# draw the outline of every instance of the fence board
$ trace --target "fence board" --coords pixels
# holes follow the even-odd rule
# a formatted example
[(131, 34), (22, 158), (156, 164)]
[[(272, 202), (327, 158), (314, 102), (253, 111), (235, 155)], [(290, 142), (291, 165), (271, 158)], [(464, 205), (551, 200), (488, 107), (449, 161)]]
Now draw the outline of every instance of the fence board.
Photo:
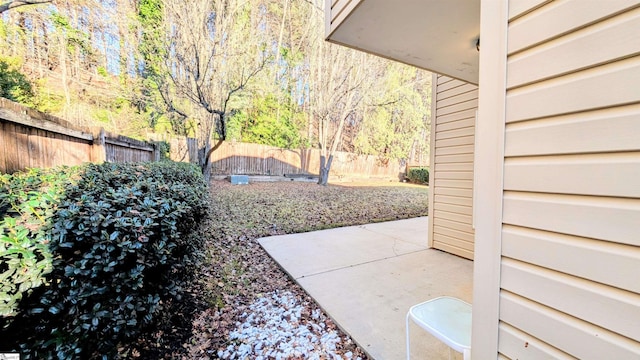
[(48, 136), (49, 133), (45, 130), (39, 130), (42, 136), (43, 150), (47, 153), (44, 157), (43, 165), (48, 168), (54, 166), (54, 149), (55, 140)]
[(41, 156), (40, 151), (38, 144), (37, 129), (33, 128), (27, 129), (28, 153), (28, 161), (29, 167), (35, 167), (35, 163), (39, 161)]
[(6, 172), (5, 157), (5, 122), (0, 121), (0, 173), (2, 173)]
[(17, 139), (15, 134), (16, 130), (16, 126), (12, 123), (6, 123), (4, 129), (6, 130), (4, 139), (5, 145), (5, 152), (6, 172), (13, 172), (17, 170), (19, 166), (18, 154), (16, 151), (12, 151), (12, 149), (17, 149)]
[(22, 168), (28, 166), (29, 162), (29, 148), (27, 130), (24, 126), (16, 125), (15, 128), (15, 132), (17, 151), (17, 159), (18, 167)]
[(52, 147), (51, 151), (53, 155), (51, 161), (52, 159), (52, 166), (59, 166), (60, 164), (64, 164), (64, 154), (63, 150), (64, 144), (59, 134), (54, 134), (48, 133), (47, 136), (51, 139)]

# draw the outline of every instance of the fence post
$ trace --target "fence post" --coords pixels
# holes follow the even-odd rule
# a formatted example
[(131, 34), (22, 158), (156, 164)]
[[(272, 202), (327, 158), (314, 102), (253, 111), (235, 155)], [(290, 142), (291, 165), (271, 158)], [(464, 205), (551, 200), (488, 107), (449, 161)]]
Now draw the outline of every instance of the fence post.
[(106, 161), (105, 136), (105, 132), (103, 128), (93, 128), (93, 139), (91, 149), (91, 162), (96, 163), (102, 163)]
[(159, 162), (161, 158), (160, 148), (159, 143), (158, 141), (154, 141), (150, 143), (153, 147), (153, 161), (155, 162)]

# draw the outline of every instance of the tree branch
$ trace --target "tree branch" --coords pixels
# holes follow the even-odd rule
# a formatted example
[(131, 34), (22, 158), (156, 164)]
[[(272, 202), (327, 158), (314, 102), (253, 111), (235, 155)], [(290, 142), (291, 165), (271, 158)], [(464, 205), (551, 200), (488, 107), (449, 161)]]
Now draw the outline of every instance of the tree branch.
[(225, 140), (223, 139), (219, 139), (215, 145), (205, 154), (205, 159), (209, 159), (212, 153), (216, 150), (223, 144)]
[(20, 1), (8, 1), (4, 3), (0, 4), (0, 14), (11, 9), (27, 5), (33, 5), (40, 4), (49, 3), (53, 0), (22, 0)]
[(309, 0), (302, 0), (302, 1), (307, 3), (317, 10), (321, 11), (319, 12), (324, 12), (324, 8), (318, 6), (313, 2)]

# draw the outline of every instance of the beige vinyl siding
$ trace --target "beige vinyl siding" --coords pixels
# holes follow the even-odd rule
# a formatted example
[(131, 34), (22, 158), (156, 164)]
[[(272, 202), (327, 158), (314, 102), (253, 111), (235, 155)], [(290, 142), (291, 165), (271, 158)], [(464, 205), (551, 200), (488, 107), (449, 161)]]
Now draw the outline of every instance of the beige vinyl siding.
[(432, 137), (434, 144), (432, 151), (433, 156), (431, 177), (432, 197), (429, 240), (432, 247), (473, 260), (474, 240), (474, 231), (472, 225), (473, 172), (475, 119), (478, 95), (478, 86), (440, 75), (434, 75), (434, 110), (435, 118), (432, 124)]
[(339, 26), (355, 8), (359, 4), (364, 0), (325, 0), (325, 9), (330, 9), (325, 17), (325, 20), (327, 29), (326, 34), (329, 34)]
[(640, 151), (640, 2), (623, 0), (591, 2), (572, 0), (551, 2), (526, 0), (511, 0), (509, 7), (505, 144), (500, 293), (499, 357), (514, 359), (548, 358), (639, 359), (640, 352)]
[(474, 174), (474, 217), (473, 222), (475, 233), (473, 299), (471, 359), (507, 359), (498, 352), (500, 332), (499, 326), (500, 310), (500, 275), (502, 228), (503, 180), (504, 159), (506, 91), (506, 60), (508, 15), (510, 7), (507, 0), (481, 2), (481, 21), (482, 47), (480, 53), (480, 67), (479, 82), (481, 86), (478, 102), (478, 118), (475, 131), (475, 142), (474, 165), (477, 170)]

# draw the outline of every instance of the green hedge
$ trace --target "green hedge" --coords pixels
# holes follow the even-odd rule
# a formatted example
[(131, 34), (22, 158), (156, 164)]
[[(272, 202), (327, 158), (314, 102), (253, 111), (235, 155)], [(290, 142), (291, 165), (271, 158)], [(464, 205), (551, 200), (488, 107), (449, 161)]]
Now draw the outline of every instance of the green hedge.
[(119, 345), (132, 341), (149, 328), (161, 317), (164, 304), (181, 298), (183, 282), (188, 281), (203, 245), (200, 240), (188, 235), (206, 211), (206, 185), (197, 167), (183, 163), (161, 162), (141, 164), (115, 164), (89, 165), (84, 168), (78, 181), (68, 187), (64, 198), (60, 203), (47, 230), (51, 237), (49, 248), (53, 257), (52, 270), (48, 277), (49, 285), (37, 288), (22, 305), (24, 309), (11, 324), (26, 358), (79, 358), (116, 357)]
[(65, 168), (49, 170), (35, 169), (11, 175), (0, 173), (0, 318), (9, 319), (16, 315), (17, 305), (24, 294), (28, 294), (32, 289), (45, 283), (45, 275), (51, 271), (52, 258), (47, 245), (51, 240), (46, 231), (60, 198), (64, 193), (64, 187), (73, 182), (74, 174), (78, 173), (78, 168)]
[(426, 167), (417, 167), (415, 168), (410, 168), (406, 176), (409, 181), (413, 183), (429, 184), (429, 169)]

